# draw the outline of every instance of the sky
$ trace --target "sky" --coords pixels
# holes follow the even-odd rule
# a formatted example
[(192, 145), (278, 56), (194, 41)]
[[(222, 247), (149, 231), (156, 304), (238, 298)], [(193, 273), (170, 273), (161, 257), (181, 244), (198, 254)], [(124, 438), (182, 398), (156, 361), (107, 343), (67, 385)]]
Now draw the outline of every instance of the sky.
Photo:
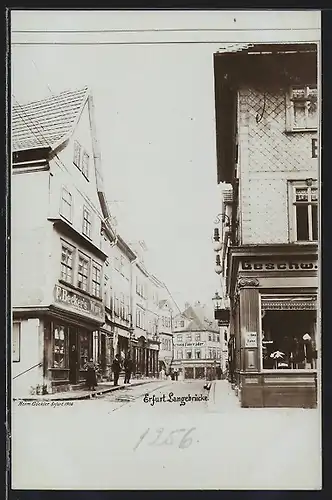
[[(207, 40), (217, 40), (215, 34), (209, 32), (190, 34), (175, 32), (99, 33), (66, 34), (66, 41), (120, 41), (133, 44), (56, 45), (51, 43), (43, 45), (25, 44), (12, 46), (12, 95), (20, 104), (66, 90), (89, 86), (94, 96), (97, 131), (101, 152), (106, 195), (112, 212), (117, 218), (119, 231), (127, 241), (144, 240), (147, 246), (146, 261), (148, 269), (166, 283), (174, 298), (182, 309), (185, 302), (211, 303), (212, 296), (220, 286), (220, 278), (214, 273), (215, 257), (212, 246), (213, 221), (221, 209), (217, 173), (215, 138), (213, 54), (225, 42), (237, 41), (227, 33), (217, 38), (220, 43), (205, 43)], [(218, 13), (217, 17), (207, 12), (199, 17), (182, 12), (162, 15), (137, 13), (92, 13), (63, 14), (59, 13), (31, 12), (12, 18), (12, 29), (42, 29), (52, 17), (52, 29), (110, 30), (117, 29), (173, 29), (199, 27), (207, 29), (233, 26), (245, 19), (237, 13)], [(161, 44), (139, 45), (140, 41), (194, 40), (204, 43)], [(41, 35), (45, 40), (63, 40), (63, 34)], [(29, 41), (31, 35), (20, 34), (20, 41)], [(258, 26), (250, 13), (249, 24)], [(279, 20), (287, 24), (289, 16)], [(293, 32), (295, 24), (301, 16), (293, 19)]]

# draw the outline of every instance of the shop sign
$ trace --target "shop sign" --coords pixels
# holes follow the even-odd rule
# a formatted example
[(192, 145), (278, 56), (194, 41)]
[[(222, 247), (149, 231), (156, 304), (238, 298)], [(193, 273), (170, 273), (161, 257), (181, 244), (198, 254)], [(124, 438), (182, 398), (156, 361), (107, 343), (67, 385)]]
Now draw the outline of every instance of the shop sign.
[(176, 343), (176, 346), (179, 347), (200, 347), (204, 345), (204, 342), (189, 342), (187, 343)]
[(245, 347), (252, 348), (256, 348), (257, 346), (257, 332), (245, 332)]
[(258, 270), (267, 271), (304, 270), (317, 270), (318, 266), (316, 261), (306, 261), (290, 260), (285, 261), (276, 262), (260, 261), (241, 261), (241, 270), (243, 271)]
[(73, 291), (70, 291), (56, 284), (55, 289), (55, 301), (60, 303), (65, 304), (81, 312), (87, 313), (97, 317), (103, 320), (104, 310), (102, 304), (94, 300), (87, 297), (82, 296)]

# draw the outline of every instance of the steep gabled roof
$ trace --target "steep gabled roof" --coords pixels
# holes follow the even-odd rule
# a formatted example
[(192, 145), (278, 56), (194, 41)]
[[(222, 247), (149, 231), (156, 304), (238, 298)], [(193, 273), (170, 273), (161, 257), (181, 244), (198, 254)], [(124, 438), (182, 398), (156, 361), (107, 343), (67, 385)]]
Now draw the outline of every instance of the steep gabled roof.
[(18, 151), (40, 148), (50, 147), (54, 149), (68, 138), (71, 134), (80, 116), (82, 110), (87, 100), (89, 93), (88, 88), (84, 87), (83, 89), (64, 91), (59, 94), (40, 100), (24, 104), (14, 103), (12, 110), (12, 151)]
[(185, 329), (188, 330), (218, 331), (218, 327), (214, 321), (206, 317), (205, 312), (203, 307), (197, 307), (190, 306), (181, 314), (191, 322), (187, 325)]

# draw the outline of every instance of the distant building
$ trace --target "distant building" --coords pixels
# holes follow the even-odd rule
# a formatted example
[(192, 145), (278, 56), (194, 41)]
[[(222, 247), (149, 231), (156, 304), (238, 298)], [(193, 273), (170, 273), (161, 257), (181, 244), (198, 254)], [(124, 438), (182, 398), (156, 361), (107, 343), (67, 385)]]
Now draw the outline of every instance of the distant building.
[(220, 366), (221, 354), (221, 340), (218, 326), (206, 306), (197, 303), (192, 306), (187, 304), (186, 308), (182, 313), (175, 316), (174, 321), (173, 333), (174, 337), (174, 359), (171, 367), (180, 371), (185, 379), (208, 379), (215, 378), (216, 374), (215, 369)]

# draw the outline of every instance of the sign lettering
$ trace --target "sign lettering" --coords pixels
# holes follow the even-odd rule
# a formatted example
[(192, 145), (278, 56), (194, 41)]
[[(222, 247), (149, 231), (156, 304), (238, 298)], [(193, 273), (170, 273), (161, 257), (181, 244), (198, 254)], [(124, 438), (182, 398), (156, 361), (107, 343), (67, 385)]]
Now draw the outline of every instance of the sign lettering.
[(255, 332), (245, 332), (245, 347), (253, 348), (257, 347), (257, 333)]
[(72, 291), (70, 291), (56, 284), (55, 289), (55, 301), (61, 303), (65, 304), (72, 307), (77, 310), (89, 313), (102, 319), (104, 312), (102, 304), (87, 297), (83, 297)]
[(278, 262), (263, 262), (241, 261), (241, 270), (245, 271), (252, 270), (260, 270), (264, 271), (275, 270), (317, 270), (318, 268), (317, 262), (313, 261), (298, 261), (288, 260), (290, 261)]
[(189, 342), (187, 343), (177, 343), (175, 344), (179, 347), (200, 347), (204, 345), (204, 342)]

